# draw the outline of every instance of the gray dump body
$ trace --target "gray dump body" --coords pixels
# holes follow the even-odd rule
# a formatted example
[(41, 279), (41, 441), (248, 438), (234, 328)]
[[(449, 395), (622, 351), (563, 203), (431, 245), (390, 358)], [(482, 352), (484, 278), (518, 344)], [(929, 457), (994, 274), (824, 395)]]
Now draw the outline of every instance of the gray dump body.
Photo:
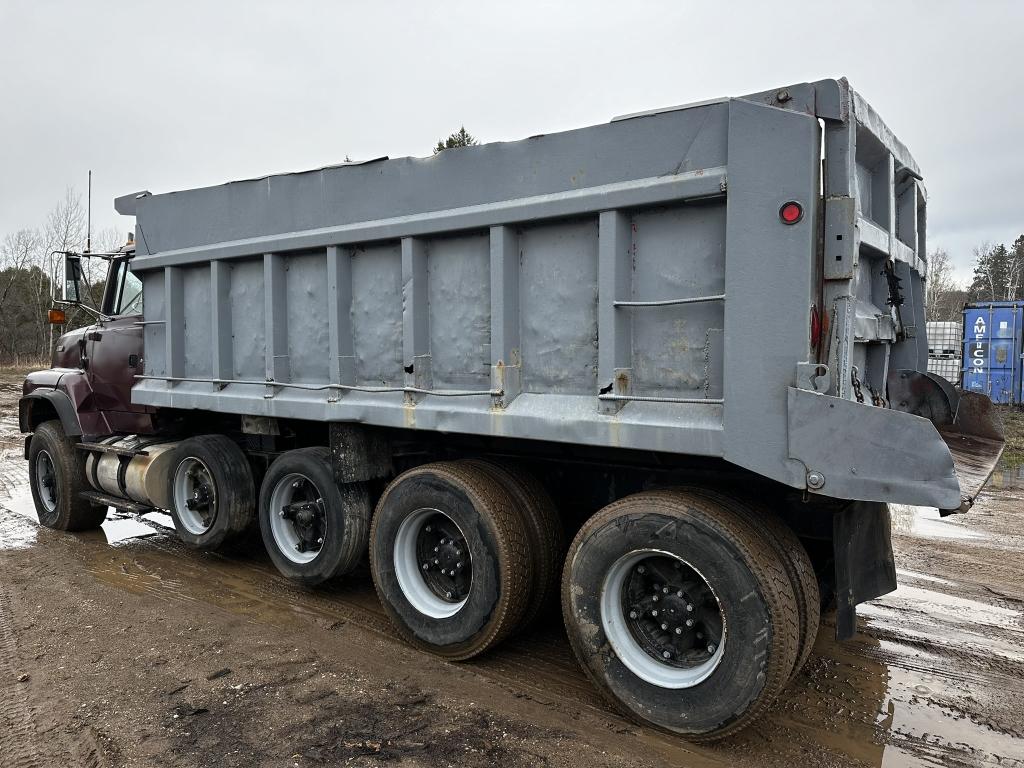
[[(119, 211), (137, 214), (135, 271), (143, 277), (145, 297), (145, 373), (133, 390), (133, 402), (154, 406), (530, 439), (718, 457), (792, 487), (839, 498), (960, 506), (962, 494), (951, 452), (935, 427), (955, 420), (957, 392), (944, 393), (952, 417), (922, 411), (919, 403), (882, 401), (895, 372), (928, 370), (923, 308), (925, 195), (916, 163), (868, 105), (843, 82), (831, 80), (634, 116), (569, 132), (443, 152), (431, 158), (386, 159), (185, 191), (119, 199)], [(891, 258), (904, 305), (896, 318), (884, 265)], [(789, 200), (803, 205), (803, 219), (789, 226), (780, 220), (780, 207)], [(812, 346), (812, 315), (824, 324), (821, 344)]]

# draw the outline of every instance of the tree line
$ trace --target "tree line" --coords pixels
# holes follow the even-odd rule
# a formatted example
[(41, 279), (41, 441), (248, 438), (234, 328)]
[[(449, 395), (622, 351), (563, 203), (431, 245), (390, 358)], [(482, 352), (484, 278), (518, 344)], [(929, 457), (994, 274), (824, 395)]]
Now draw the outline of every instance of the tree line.
[[(5, 235), (0, 243), (0, 364), (21, 366), (40, 364), (48, 365), (56, 338), (66, 330), (87, 325), (92, 321), (84, 310), (68, 308), (68, 323), (55, 327), (48, 322), (47, 311), (54, 306), (51, 289), (61, 287), (52, 283), (54, 269), (62, 265), (51, 254), (55, 251), (84, 251), (88, 232), (86, 209), (80, 194), (70, 187), (39, 226), (25, 228)], [(94, 300), (98, 304), (105, 278), (106, 262), (87, 260), (83, 261), (83, 277)], [(110, 226), (94, 234), (91, 239), (93, 251), (113, 251), (123, 245), (127, 235)]]
[(928, 256), (928, 281), (926, 285), (926, 312), (928, 320), (949, 321), (959, 321), (964, 303), (1015, 300), (1024, 300), (1024, 233), (1008, 247), (1004, 244), (983, 243), (973, 249), (974, 269), (972, 280), (969, 284), (960, 284), (954, 279), (951, 260), (948, 252), (942, 249), (935, 250)]

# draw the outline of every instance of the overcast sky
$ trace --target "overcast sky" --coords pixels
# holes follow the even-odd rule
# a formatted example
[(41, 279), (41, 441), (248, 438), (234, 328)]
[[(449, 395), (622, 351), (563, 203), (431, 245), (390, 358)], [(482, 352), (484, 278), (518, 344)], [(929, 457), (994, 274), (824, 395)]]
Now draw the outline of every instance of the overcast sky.
[(0, 0), (0, 234), (41, 223), (69, 184), (84, 192), (88, 168), (93, 170), (94, 228), (134, 226), (112, 212), (113, 197), (142, 189), (161, 192), (292, 170), (380, 156), (427, 155), (438, 138), (464, 126), (482, 140), (508, 140), (598, 123), (622, 113), (846, 75), (916, 156), (929, 191), (929, 244), (950, 250), (963, 280), (971, 274), (971, 250), (979, 241), (1009, 242), (1024, 231), (1024, 204), (1018, 196), (1024, 172), (1024, 2), (722, 2), (383, 2), (65, 2)]

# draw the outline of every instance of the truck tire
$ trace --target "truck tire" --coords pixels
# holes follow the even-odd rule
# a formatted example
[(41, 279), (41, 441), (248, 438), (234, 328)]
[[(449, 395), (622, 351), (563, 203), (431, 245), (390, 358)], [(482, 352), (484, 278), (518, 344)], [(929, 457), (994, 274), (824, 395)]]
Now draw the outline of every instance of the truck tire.
[(557, 508), (545, 488), (531, 473), (517, 466), (508, 466), (485, 460), (468, 460), (466, 464), (480, 468), (489, 473), (499, 482), (517, 506), (523, 518), (528, 539), (528, 550), (533, 562), (533, 580), (525, 613), (521, 623), (521, 628), (529, 627), (543, 610), (554, 602), (558, 593), (561, 571), (561, 564), (565, 549), (565, 534)]
[(789, 680), (800, 639), (796, 600), (790, 581), (773, 545), (727, 506), (693, 492), (667, 490), (639, 493), (612, 503), (586, 521), (569, 548), (562, 583), (563, 612), (570, 643), (581, 665), (601, 693), (631, 719), (698, 741), (717, 740), (746, 726), (768, 707)]
[(742, 516), (764, 536), (775, 547), (776, 553), (785, 568), (796, 598), (800, 631), (797, 655), (790, 680), (796, 677), (809, 657), (818, 633), (820, 622), (820, 597), (817, 577), (806, 549), (792, 530), (766, 505), (738, 495), (713, 491), (701, 488), (686, 488), (687, 491), (704, 495), (728, 506), (735, 513)]
[(49, 528), (66, 531), (82, 531), (99, 527), (105, 518), (107, 507), (95, 505), (80, 497), (80, 491), (90, 490), (84, 472), (84, 458), (75, 447), (75, 441), (66, 437), (59, 420), (42, 422), (35, 430), (29, 448), (29, 472), (31, 493), (40, 524)]
[(239, 539), (249, 530), (255, 518), (255, 486), (251, 467), (245, 454), (235, 442), (223, 435), (202, 435), (185, 440), (178, 445), (170, 462), (167, 497), (171, 500), (170, 514), (179, 537), (186, 546), (198, 550), (218, 550)]
[(401, 474), (386, 489), (377, 506), (371, 528), (370, 561), (374, 583), (385, 610), (400, 635), (416, 647), (451, 660), (464, 660), (482, 653), (505, 638), (519, 624), (525, 612), (532, 576), (524, 523), (513, 500), (491, 473), (465, 463), (441, 462), (418, 467)]
[(369, 493), (365, 483), (338, 484), (334, 478), (329, 448), (312, 447), (288, 451), (273, 461), (264, 478), (260, 492), (259, 523), (264, 545), (278, 572), (292, 580), (311, 587), (353, 570), (366, 552), (371, 512)]

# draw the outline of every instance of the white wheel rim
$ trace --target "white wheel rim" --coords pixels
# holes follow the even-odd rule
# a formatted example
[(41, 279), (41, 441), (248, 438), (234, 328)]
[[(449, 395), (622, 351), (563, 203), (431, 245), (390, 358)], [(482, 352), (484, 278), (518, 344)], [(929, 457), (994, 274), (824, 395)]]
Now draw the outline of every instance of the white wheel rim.
[(35, 474), (36, 488), (40, 502), (47, 512), (53, 512), (57, 505), (57, 496), (56, 473), (51, 456), (46, 450), (40, 450), (36, 457)]
[[(179, 464), (175, 471), (173, 483), (173, 507), (178, 520), (189, 533), (198, 536), (208, 532), (215, 522), (217, 511), (217, 497), (215, 483), (208, 467), (197, 457), (186, 457)], [(200, 509), (206, 509), (210, 512), (205, 517), (200, 513)]]
[[(327, 518), (322, 495), (311, 479), (299, 473), (291, 473), (281, 478), (275, 485), (271, 493), (269, 504), (269, 512), (271, 535), (278, 550), (285, 558), (297, 564), (308, 564), (317, 558), (322, 550), (327, 531)], [(308, 503), (319, 505), (322, 525), (316, 540), (311, 542), (300, 534), (305, 528), (295, 521), (294, 513), (289, 509), (294, 503)], [(308, 495), (306, 488), (312, 488), (313, 499), (296, 499), (297, 495)]]
[[(437, 619), (448, 618), (458, 613), (468, 601), (469, 594), (457, 601), (442, 599), (431, 587), (424, 576), (424, 569), (417, 552), (417, 545), (429, 519), (439, 515), (449, 521), (464, 539), (461, 529), (449, 515), (435, 508), (422, 508), (416, 510), (401, 522), (395, 536), (394, 555), (395, 574), (404, 596), (415, 609), (426, 616)], [(472, 586), (472, 560), (467, 545), (464, 552), (465, 561), (470, 570), (470, 590)]]
[[(600, 611), (603, 630), (618, 658), (631, 672), (646, 682), (664, 689), (682, 689), (696, 686), (708, 678), (716, 669), (723, 657), (727, 634), (724, 612), (711, 584), (700, 572), (684, 559), (672, 553), (649, 549), (633, 551), (619, 558), (609, 569), (604, 581), (600, 598)], [(630, 628), (623, 602), (623, 592), (627, 579), (641, 562), (652, 557), (665, 557), (679, 562), (699, 576), (714, 596), (721, 618), (721, 639), (707, 660), (694, 666), (683, 668), (671, 665), (655, 658), (639, 643)]]

